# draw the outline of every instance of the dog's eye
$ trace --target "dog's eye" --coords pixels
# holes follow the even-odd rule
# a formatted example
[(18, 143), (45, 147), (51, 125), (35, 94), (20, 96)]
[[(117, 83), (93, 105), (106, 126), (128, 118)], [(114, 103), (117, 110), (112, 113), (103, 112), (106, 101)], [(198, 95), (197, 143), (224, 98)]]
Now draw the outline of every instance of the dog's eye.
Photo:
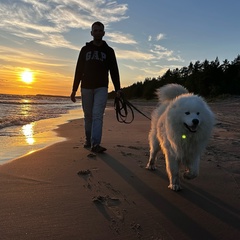
[(191, 113), (189, 112), (185, 112), (186, 115), (189, 115)]
[(198, 115), (201, 113), (197, 112), (197, 116)]

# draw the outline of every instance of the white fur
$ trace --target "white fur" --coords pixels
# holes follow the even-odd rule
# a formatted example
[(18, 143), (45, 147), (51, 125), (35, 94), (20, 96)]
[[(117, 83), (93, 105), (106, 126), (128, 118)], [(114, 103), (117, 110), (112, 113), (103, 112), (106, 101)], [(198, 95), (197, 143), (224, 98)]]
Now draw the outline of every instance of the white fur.
[(161, 148), (165, 157), (166, 169), (169, 179), (169, 188), (175, 191), (177, 191), (181, 189), (179, 177), (179, 165), (182, 164), (185, 166), (186, 170), (183, 177), (187, 179), (192, 179), (198, 176), (199, 170), (200, 155), (204, 150), (211, 135), (214, 123), (214, 116), (207, 104), (201, 97), (190, 93), (182, 86), (177, 84), (168, 84), (157, 90), (160, 106), (154, 110), (152, 114), (151, 129), (149, 134), (150, 156), (146, 169), (155, 170), (156, 157)]

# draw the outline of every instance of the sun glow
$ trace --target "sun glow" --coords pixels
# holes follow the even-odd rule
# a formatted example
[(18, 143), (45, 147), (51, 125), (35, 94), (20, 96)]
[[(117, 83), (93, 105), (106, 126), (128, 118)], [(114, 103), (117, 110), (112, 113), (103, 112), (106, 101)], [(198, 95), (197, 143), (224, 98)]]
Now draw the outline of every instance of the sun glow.
[(27, 69), (21, 73), (21, 79), (24, 83), (29, 84), (31, 84), (33, 81), (33, 72), (31, 70)]

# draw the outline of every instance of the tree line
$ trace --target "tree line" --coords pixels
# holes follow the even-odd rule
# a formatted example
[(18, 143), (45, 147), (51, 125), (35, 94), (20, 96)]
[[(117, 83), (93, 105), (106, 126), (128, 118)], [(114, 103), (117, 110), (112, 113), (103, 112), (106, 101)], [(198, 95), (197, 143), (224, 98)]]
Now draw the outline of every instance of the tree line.
[[(166, 84), (173, 83), (177, 83), (182, 85), (188, 89), (189, 91), (200, 95), (204, 97), (214, 97), (225, 94), (234, 95), (240, 95), (240, 54), (230, 63), (228, 60), (224, 60), (222, 64), (220, 64), (218, 57), (213, 61), (204, 60), (203, 62), (197, 61), (194, 63), (190, 62), (189, 67), (184, 67), (180, 69), (177, 68), (173, 70), (168, 69), (163, 76), (155, 78), (146, 78), (143, 82), (139, 82), (135, 83), (130, 86), (123, 88), (124, 95), (128, 99), (141, 98), (149, 100), (155, 98), (155, 93), (156, 89)], [(109, 93), (109, 98), (115, 98), (115, 92)]]

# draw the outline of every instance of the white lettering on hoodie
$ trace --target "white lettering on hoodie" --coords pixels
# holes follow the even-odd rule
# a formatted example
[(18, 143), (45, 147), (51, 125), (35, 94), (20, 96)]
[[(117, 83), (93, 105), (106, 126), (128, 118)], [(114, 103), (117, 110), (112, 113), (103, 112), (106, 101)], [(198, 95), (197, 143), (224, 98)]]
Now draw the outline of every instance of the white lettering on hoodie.
[(93, 60), (98, 60), (102, 61), (106, 60), (106, 54), (104, 52), (94, 51), (90, 51), (86, 53), (86, 61)]

